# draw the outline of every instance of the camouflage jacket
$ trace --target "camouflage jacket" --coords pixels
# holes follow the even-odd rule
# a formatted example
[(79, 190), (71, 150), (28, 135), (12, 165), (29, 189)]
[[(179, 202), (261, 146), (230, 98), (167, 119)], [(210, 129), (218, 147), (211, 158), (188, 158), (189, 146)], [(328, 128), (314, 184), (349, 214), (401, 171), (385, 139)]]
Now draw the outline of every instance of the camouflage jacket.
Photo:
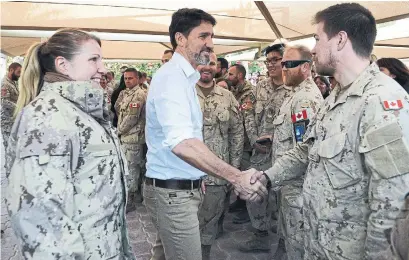
[(285, 180), (290, 180), (306, 172), (303, 188), (303, 210), (305, 235), (305, 259), (389, 259), (391, 244), (390, 231), (398, 218), (405, 218), (409, 210), (402, 200), (409, 186), (409, 96), (396, 81), (380, 72), (375, 62), (367, 67), (349, 87), (341, 89), (338, 85), (327, 98), (311, 121), (303, 142), (277, 160), (272, 168), (266, 171), (274, 185), (282, 185)]
[(243, 117), (243, 122), (245, 134), (244, 147), (244, 151), (248, 152), (252, 152), (253, 149), (249, 139), (249, 133), (251, 133), (255, 130), (251, 128), (254, 127), (250, 124), (248, 123), (251, 121), (246, 118), (249, 114), (245, 111), (252, 109), (253, 103), (255, 102), (255, 98), (253, 92), (253, 87), (250, 82), (246, 81), (244, 85), (239, 85), (232, 89), (232, 92), (239, 104), (239, 109), (242, 113)]
[[(200, 88), (196, 85), (196, 89), (203, 116), (203, 136), (204, 142), (210, 150), (214, 153), (221, 159), (230, 164), (234, 167), (239, 168), (243, 150), (244, 138), (244, 132), (242, 116), (238, 109), (238, 103), (230, 91), (216, 85), (207, 97), (204, 96)], [(206, 184), (223, 185), (229, 183), (226, 181), (209, 175), (205, 179)]]
[[(252, 147), (258, 138), (265, 135), (273, 135), (273, 119), (285, 99), (294, 93), (292, 88), (284, 85), (278, 86), (274, 85), (271, 79), (267, 77), (267, 79), (260, 81), (254, 89), (253, 87), (253, 92), (255, 100), (252, 106), (248, 109), (244, 111), (245, 113), (246, 124), (249, 130), (248, 133)], [(264, 170), (268, 167), (271, 167), (271, 152), (264, 154), (254, 150), (251, 159), (252, 166), (259, 170)]]
[(19, 91), (17, 85), (14, 81), (10, 80), (6, 74), (2, 80), (1, 87), (1, 127), (2, 133), (6, 143), (7, 143), (11, 130), (14, 121), (13, 116), (17, 101), (19, 95)]
[(115, 108), (118, 114), (118, 133), (123, 143), (141, 144), (145, 144), (145, 124), (146, 122), (145, 107), (147, 95), (145, 91), (137, 86), (129, 90), (128, 88), (121, 92), (115, 104)]
[(91, 81), (73, 81), (67, 82), (45, 83), (39, 95), (19, 114), (13, 127), (7, 152), (7, 168), (9, 185), (7, 192), (7, 204), (13, 228), (22, 245), (22, 252), (27, 259), (135, 259), (129, 244), (125, 219), (126, 188), (123, 177), (127, 172), (127, 166), (115, 130), (107, 120), (108, 108), (104, 101), (102, 88)]
[[(274, 136), (273, 135), (272, 150), (272, 164), (285, 153), (293, 148), (297, 144), (294, 127), (294, 124), (304, 122), (307, 130), (308, 122), (317, 112), (323, 101), (323, 97), (318, 88), (312, 79), (313, 78), (307, 78), (298, 86), (294, 88), (294, 92), (285, 92), (287, 93), (291, 93), (291, 96), (287, 97), (282, 104), (281, 108), (279, 108), (272, 123)], [(303, 180), (297, 179), (297, 185), (302, 186)], [(305, 114), (305, 117), (300, 116)]]

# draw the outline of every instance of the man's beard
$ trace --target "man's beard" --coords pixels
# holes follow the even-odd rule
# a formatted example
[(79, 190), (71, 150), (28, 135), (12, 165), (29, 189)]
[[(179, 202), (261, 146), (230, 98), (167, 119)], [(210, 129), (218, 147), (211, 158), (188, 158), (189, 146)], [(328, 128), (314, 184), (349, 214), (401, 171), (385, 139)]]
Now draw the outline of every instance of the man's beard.
[(286, 86), (291, 86), (295, 87), (301, 84), (304, 80), (304, 79), (303, 75), (299, 72), (295, 75), (286, 75), (284, 76), (285, 82), (284, 82)]
[[(211, 48), (205, 47), (203, 47), (199, 53), (195, 53), (190, 51), (189, 46), (186, 46), (187, 52), (190, 59), (194, 59), (197, 65), (208, 65), (208, 64), (210, 61), (210, 56)], [(204, 55), (204, 51), (208, 53), (208, 55)]]
[(323, 76), (334, 76), (335, 70), (335, 60), (331, 53), (329, 55), (329, 62), (326, 64), (322, 64), (318, 62), (318, 60), (315, 61), (316, 71), (317, 74)]
[(19, 78), (19, 76), (18, 76), (13, 73), (11, 78), (13, 81), (17, 81)]

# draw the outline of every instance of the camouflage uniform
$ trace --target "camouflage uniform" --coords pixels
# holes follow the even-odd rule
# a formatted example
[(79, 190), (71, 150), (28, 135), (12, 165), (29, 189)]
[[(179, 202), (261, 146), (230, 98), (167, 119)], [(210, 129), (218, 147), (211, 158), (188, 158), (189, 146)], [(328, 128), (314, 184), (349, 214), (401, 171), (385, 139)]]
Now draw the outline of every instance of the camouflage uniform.
[[(206, 98), (200, 88), (196, 86), (197, 93), (203, 116), (203, 139), (208, 148), (220, 158), (234, 167), (239, 168), (242, 155), (244, 140), (244, 130), (242, 116), (238, 109), (238, 103), (230, 91), (216, 85)], [(202, 245), (211, 245), (215, 240), (218, 229), (218, 222), (224, 212), (225, 206), (228, 201), (227, 195), (230, 189), (227, 181), (213, 176), (207, 176), (203, 179), (206, 185), (206, 192), (202, 203), (199, 209), (198, 217), (200, 225), (201, 241)]]
[(3, 136), (3, 141), (6, 148), (7, 146), (8, 138), (9, 138), (12, 126), (14, 121), (13, 116), (17, 101), (18, 100), (19, 92), (17, 84), (6, 76), (5, 75), (3, 79), (1, 85), (1, 129)]
[[(283, 103), (283, 101), (294, 93), (292, 88), (284, 85), (278, 86), (273, 85), (271, 79), (265, 79), (258, 84), (254, 91), (254, 93), (256, 100), (252, 109), (246, 111), (246, 116), (247, 124), (252, 127), (249, 127), (251, 135), (250, 139), (253, 146), (257, 139), (258, 138), (265, 135), (273, 135), (273, 119)], [(272, 215), (278, 215), (278, 195), (275, 191), (271, 190), (269, 192), (268, 199), (263, 201), (262, 203), (255, 203), (247, 202), (247, 206), (252, 224), (254, 228), (265, 231), (270, 229), (273, 226)], [(251, 158), (252, 166), (258, 170), (266, 170), (271, 167), (272, 161), (271, 148), (270, 152), (266, 154), (258, 153), (255, 149)]]
[(40, 93), (18, 116), (12, 130), (7, 155), (7, 168), (9, 185), (7, 192), (7, 204), (13, 228), (20, 241), (22, 253), (26, 259), (135, 259), (129, 244), (125, 220), (126, 188), (123, 179), (127, 172), (126, 165), (115, 131), (107, 120), (108, 110), (103, 97), (103, 90), (92, 81), (71, 81), (68, 82), (45, 83)]
[[(391, 255), (388, 259), (405, 260), (409, 260), (409, 247), (408, 249), (409, 241), (409, 214), (407, 214), (406, 218), (398, 218), (394, 228), (392, 232), (392, 239), (391, 243), (392, 243), (393, 252), (394, 256)], [(408, 192), (404, 203), (406, 204), (406, 208), (409, 208), (409, 192)], [(409, 187), (406, 189), (409, 190)]]
[[(274, 136), (272, 146), (272, 161), (274, 161), (296, 145), (297, 139), (294, 128), (294, 124), (301, 124), (305, 130), (309, 119), (315, 115), (320, 106), (323, 101), (322, 95), (312, 78), (306, 78), (299, 86), (295, 87), (291, 97), (286, 98), (274, 119), (273, 123), (274, 131)], [(281, 201), (279, 211), (279, 226), (281, 233), (284, 237), (288, 259), (297, 260), (303, 258), (303, 232), (302, 199), (301, 194), (302, 192), (303, 178), (299, 177), (291, 181), (292, 182), (282, 188), (280, 197)], [(302, 140), (301, 131), (298, 135), (298, 143)], [(304, 113), (305, 117), (302, 116)]]
[(245, 170), (249, 169), (251, 165), (250, 163), (250, 159), (253, 149), (250, 143), (248, 134), (251, 130), (248, 128), (252, 127), (247, 123), (249, 122), (245, 117), (246, 115), (244, 111), (251, 108), (253, 103), (255, 99), (253, 92), (253, 86), (246, 80), (245, 83), (232, 88), (232, 92), (239, 104), (239, 110), (242, 111), (243, 116), (244, 134), (244, 146), (242, 158), (240, 166), (240, 170)]
[(409, 157), (409, 96), (395, 81), (379, 71), (378, 66), (374, 63), (366, 68), (351, 85), (343, 89), (336, 87), (311, 121), (303, 142), (277, 160), (272, 168), (266, 171), (274, 185), (283, 185), (285, 180), (291, 180), (306, 172), (303, 188), (303, 212), (305, 236), (304, 243), (305, 254), (304, 259), (389, 259), (386, 255), (390, 255), (390, 233), (396, 219), (405, 218), (409, 208), (402, 201), (409, 185), (409, 165), (407, 161)]
[(131, 89), (128, 88), (121, 92), (115, 104), (115, 108), (118, 113), (118, 135), (120, 136), (121, 144), (127, 158), (129, 169), (129, 173), (127, 180), (128, 188), (130, 193), (135, 193), (140, 194), (141, 190), (140, 190), (142, 181), (141, 170), (144, 164), (143, 155), (143, 145), (145, 142), (145, 125), (146, 119), (145, 114), (146, 92), (137, 86)]

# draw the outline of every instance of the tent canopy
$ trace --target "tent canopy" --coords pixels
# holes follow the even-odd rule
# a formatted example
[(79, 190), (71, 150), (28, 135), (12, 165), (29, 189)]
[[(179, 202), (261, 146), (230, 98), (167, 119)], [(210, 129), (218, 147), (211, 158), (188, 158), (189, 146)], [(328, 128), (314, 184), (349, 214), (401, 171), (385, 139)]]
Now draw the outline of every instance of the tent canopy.
[[(2, 52), (10, 56), (23, 55), (27, 49), (32, 43), (44, 40), (51, 35), (57, 29), (64, 27), (73, 27), (98, 32), (98, 36), (103, 40), (103, 54), (106, 59), (146, 59), (150, 60), (159, 59), (164, 50), (171, 47), (168, 35), (168, 30), (172, 13), (180, 8), (200, 8), (212, 14), (217, 19), (217, 24), (214, 29), (215, 33), (215, 51), (217, 55), (221, 55), (253, 48), (261, 49), (279, 38), (284, 38), (290, 41), (311, 38), (314, 31), (314, 27), (311, 22), (315, 13), (335, 3), (333, 2), (270, 2), (242, 0), (238, 1), (210, 1), (205, 2), (183, 1), (84, 1), (52, 0), (47, 2), (37, 1), (10, 1), (1, 3), (1, 26), (2, 30), (1, 45)], [(409, 18), (409, 2), (379, 2), (359, 2), (370, 10), (376, 18), (378, 24)], [(409, 33), (393, 36), (384, 36), (375, 43), (382, 49), (377, 56), (384, 56), (400, 58), (409, 57)]]

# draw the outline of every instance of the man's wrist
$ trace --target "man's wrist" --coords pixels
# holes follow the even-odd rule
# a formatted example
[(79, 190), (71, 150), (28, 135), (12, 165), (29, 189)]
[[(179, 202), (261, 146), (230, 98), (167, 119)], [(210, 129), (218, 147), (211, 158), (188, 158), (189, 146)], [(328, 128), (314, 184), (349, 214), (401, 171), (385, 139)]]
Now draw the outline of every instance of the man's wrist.
[(272, 187), (271, 179), (270, 178), (266, 173), (265, 171), (262, 171), (262, 174), (266, 180), (266, 188), (269, 189)]

